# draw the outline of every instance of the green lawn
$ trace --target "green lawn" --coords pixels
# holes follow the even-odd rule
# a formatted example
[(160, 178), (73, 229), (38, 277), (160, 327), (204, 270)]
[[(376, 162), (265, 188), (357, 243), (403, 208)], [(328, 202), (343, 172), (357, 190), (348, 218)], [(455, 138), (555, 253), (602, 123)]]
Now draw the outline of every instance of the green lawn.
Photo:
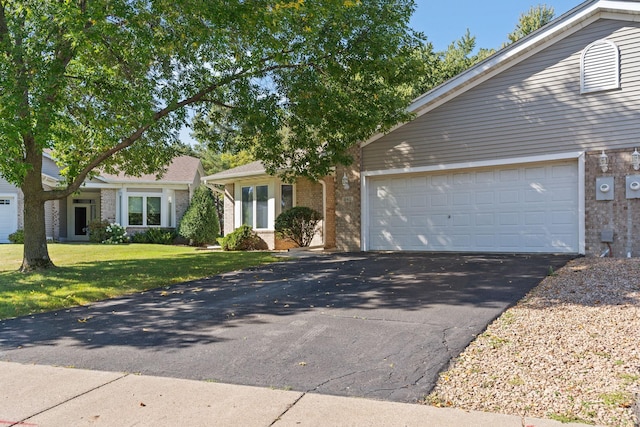
[(57, 268), (48, 271), (26, 274), (17, 272), (22, 260), (23, 245), (5, 244), (0, 246), (0, 319), (53, 310), (88, 303), (121, 295), (214, 275), (225, 272), (282, 260), (264, 252), (222, 252), (200, 251), (190, 247), (184, 247), (142, 244), (114, 245), (84, 244), (49, 244), (49, 253)]

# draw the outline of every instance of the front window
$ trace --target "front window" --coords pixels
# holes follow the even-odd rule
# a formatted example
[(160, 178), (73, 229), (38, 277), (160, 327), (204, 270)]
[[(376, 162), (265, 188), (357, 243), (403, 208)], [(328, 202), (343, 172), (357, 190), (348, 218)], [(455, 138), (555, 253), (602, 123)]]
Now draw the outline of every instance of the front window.
[(135, 196), (136, 197), (131, 196), (133, 197), (129, 197), (128, 210), (128, 225), (143, 225), (143, 197)]
[(253, 221), (253, 187), (242, 187), (242, 224), (245, 225), (254, 226)]
[(158, 196), (128, 196), (128, 225), (133, 226), (162, 226), (162, 197)]
[(281, 212), (285, 212), (293, 207), (293, 185), (287, 184), (283, 184), (281, 187)]
[(264, 185), (265, 186), (256, 186), (256, 228), (268, 228), (268, 186)]
[(248, 225), (257, 229), (264, 229), (268, 228), (269, 214), (269, 194), (268, 185), (260, 185), (256, 186), (247, 186), (241, 188), (241, 216), (243, 225)]
[(147, 224), (149, 226), (161, 226), (161, 197), (147, 197), (147, 201), (146, 206), (147, 210), (146, 214)]

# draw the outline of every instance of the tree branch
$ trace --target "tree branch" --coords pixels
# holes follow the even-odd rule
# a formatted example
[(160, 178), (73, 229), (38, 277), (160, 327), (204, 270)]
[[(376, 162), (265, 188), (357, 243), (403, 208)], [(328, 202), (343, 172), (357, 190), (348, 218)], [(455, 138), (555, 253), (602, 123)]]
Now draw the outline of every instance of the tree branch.
[[(131, 146), (144, 135), (145, 132), (154, 124), (178, 109), (206, 100), (209, 101), (207, 96), (221, 86), (228, 84), (243, 77), (247, 77), (281, 69), (293, 69), (308, 66), (308, 64), (282, 64), (274, 65), (250, 72), (247, 70), (242, 70), (237, 73), (226, 78), (219, 82), (210, 85), (204, 88), (192, 96), (170, 105), (156, 112), (150, 121), (136, 129), (132, 134), (113, 147), (99, 154), (89, 162), (66, 188), (46, 192), (44, 196), (45, 200), (51, 200), (60, 199), (68, 196), (77, 191), (91, 172), (105, 161), (115, 154)], [(218, 100), (219, 105), (226, 106)]]

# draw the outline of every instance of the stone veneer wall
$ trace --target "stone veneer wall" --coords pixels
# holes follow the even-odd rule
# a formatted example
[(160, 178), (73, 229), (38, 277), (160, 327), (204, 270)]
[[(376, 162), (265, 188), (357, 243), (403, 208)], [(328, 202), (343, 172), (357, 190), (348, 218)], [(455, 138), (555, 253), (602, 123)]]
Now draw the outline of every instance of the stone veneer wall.
[[(610, 166), (608, 171), (603, 173), (599, 166), (599, 159), (601, 151), (587, 153), (585, 157), (585, 252), (587, 256), (598, 256), (607, 248), (607, 244), (601, 242), (601, 230), (614, 230), (614, 240), (611, 244), (613, 257), (626, 257), (629, 251), (634, 258), (640, 256), (640, 199), (626, 199), (626, 177), (630, 175), (640, 175), (640, 171), (635, 171), (631, 166), (631, 154), (634, 148), (621, 150), (606, 150)], [(596, 181), (597, 177), (614, 177), (614, 200), (596, 200)]]
[[(361, 150), (359, 146), (350, 148), (349, 153), (354, 157), (354, 162), (348, 166), (344, 166), (340, 165), (336, 167), (335, 182), (335, 212), (336, 248), (341, 251), (361, 251), (361, 221), (360, 217), (361, 207), (361, 200), (360, 187), (361, 183), (360, 170)], [(349, 189), (344, 189), (342, 183), (342, 179), (345, 172), (349, 182)]]
[(116, 218), (116, 211), (117, 189), (102, 189), (100, 192), (100, 219), (109, 221), (111, 223), (115, 222)]

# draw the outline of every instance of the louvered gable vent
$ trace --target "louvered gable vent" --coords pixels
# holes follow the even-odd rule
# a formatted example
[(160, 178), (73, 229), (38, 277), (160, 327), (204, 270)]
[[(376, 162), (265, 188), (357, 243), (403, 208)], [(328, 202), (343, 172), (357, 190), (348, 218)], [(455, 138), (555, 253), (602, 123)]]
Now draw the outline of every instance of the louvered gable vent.
[(619, 63), (619, 51), (616, 45), (612, 42), (608, 40), (599, 40), (587, 46), (582, 53), (581, 60), (581, 93), (586, 93), (620, 88)]

